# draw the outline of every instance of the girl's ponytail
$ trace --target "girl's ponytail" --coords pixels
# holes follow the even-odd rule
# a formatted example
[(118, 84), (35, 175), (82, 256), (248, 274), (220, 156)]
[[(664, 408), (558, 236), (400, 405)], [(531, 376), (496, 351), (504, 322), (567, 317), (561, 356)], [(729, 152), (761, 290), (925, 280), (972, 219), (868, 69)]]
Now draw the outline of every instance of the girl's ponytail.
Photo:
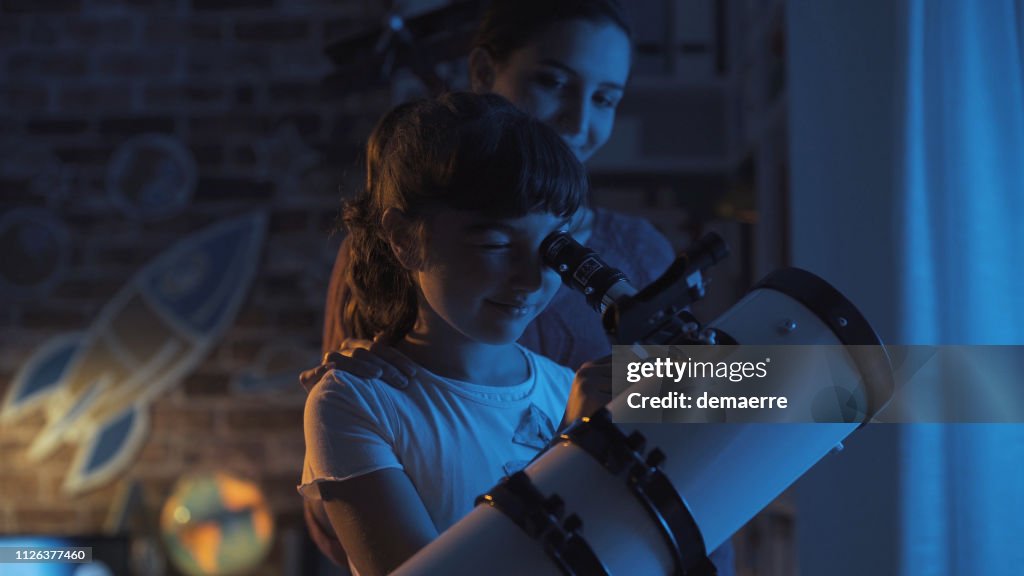
[(345, 206), (343, 219), (350, 232), (350, 252), (351, 260), (346, 271), (348, 284), (352, 290), (352, 295), (343, 312), (344, 320), (356, 338), (369, 339), (379, 336), (386, 341), (393, 341), (401, 338), (412, 328), (416, 320), (417, 306), (416, 288), (409, 271), (401, 266), (380, 229), (380, 215), (373, 214), (372, 200), (367, 193)]
[(398, 261), (383, 233), (381, 222), (386, 202), (382, 201), (385, 188), (400, 185), (386, 177), (385, 159), (390, 142), (402, 117), (414, 108), (413, 102), (398, 106), (383, 117), (374, 128), (367, 145), (366, 166), (366, 186), (363, 192), (344, 205), (342, 219), (349, 232), (350, 258), (345, 280), (353, 292), (343, 308), (343, 325), (349, 328), (353, 337), (361, 339), (372, 339), (379, 336), (387, 341), (398, 340), (410, 330), (415, 322), (417, 310), (416, 288), (411, 275)]

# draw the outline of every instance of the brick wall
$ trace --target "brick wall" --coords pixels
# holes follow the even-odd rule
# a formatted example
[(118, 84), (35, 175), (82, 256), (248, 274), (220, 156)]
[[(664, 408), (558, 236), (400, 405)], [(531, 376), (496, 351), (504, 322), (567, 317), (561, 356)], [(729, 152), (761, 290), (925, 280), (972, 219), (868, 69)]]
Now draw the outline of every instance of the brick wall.
[[(136, 462), (118, 479), (72, 498), (60, 490), (75, 449), (67, 444), (39, 464), (29, 464), (24, 451), (46, 423), (40, 412), (0, 427), (0, 533), (99, 534), (117, 496), (132, 479), (142, 487), (144, 529), (152, 529), (175, 480), (186, 471), (225, 469), (256, 482), (267, 495), (280, 531), (301, 527), (300, 502), (295, 490), (302, 459), (302, 394), (293, 374), (318, 360), (323, 296), (338, 239), (329, 237), (342, 193), (360, 182), (359, 151), (375, 119), (391, 103), (388, 92), (370, 90), (327, 96), (319, 84), (331, 67), (321, 52), (328, 40), (379, 22), (381, 3), (361, 0), (1, 0), (0, 7), (0, 217), (33, 209), (67, 234), (50, 281), (0, 293), (0, 395), (6, 395), (24, 360), (54, 335), (88, 329), (100, 311), (136, 271), (177, 240), (207, 224), (253, 210), (266, 210), (270, 222), (256, 277), (233, 324), (196, 369), (150, 406), (151, 430)], [(115, 158), (134, 137), (156, 134), (169, 137), (192, 155), (196, 168), (193, 192), (184, 205), (144, 218), (123, 209), (109, 190)], [(4, 244), (0, 273), (16, 277), (42, 260), (23, 246)], [(254, 368), (271, 383), (269, 392), (246, 394), (235, 390), (232, 378)], [(264, 574), (280, 574), (285, 553), (279, 537)]]

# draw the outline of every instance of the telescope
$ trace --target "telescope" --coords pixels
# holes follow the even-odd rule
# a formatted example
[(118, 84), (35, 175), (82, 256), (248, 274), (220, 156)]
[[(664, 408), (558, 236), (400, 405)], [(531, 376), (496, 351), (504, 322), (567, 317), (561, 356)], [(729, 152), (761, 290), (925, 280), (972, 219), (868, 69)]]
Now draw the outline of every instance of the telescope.
[[(550, 235), (540, 248), (546, 264), (558, 272), (565, 283), (582, 294), (598, 314), (611, 342), (617, 345), (822, 345), (842, 348), (842, 360), (831, 369), (864, 389), (858, 391), (866, 401), (860, 421), (814, 422), (791, 424), (729, 423), (691, 424), (618, 422), (615, 416), (625, 414), (627, 393), (620, 394), (598, 412), (571, 425), (524, 469), (510, 476), (478, 499), (476, 508), (397, 569), (398, 575), (568, 575), (572, 576), (633, 575), (709, 576), (716, 573), (706, 551), (715, 549), (885, 405), (893, 391), (891, 363), (878, 336), (856, 307), (829, 283), (809, 272), (794, 267), (775, 271), (760, 281), (738, 302), (713, 321), (702, 325), (688, 307), (706, 294), (705, 271), (727, 255), (728, 248), (718, 235), (707, 235), (680, 257), (654, 283), (637, 291), (622, 272), (606, 264), (595, 251), (579, 244), (567, 232)], [(627, 392), (650, 384), (639, 382)]]

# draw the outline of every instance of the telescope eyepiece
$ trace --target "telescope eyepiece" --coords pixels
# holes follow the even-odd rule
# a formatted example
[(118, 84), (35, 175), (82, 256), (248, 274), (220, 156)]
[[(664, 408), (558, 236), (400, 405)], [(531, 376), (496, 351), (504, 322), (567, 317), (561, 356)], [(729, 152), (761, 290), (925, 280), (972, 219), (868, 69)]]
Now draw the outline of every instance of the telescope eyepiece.
[(579, 243), (566, 231), (552, 233), (543, 241), (540, 250), (545, 264), (559, 273), (565, 283), (575, 290), (583, 294), (592, 308), (601, 313), (610, 305), (623, 296), (635, 294), (636, 290), (630, 285), (625, 274), (619, 270), (609, 265), (593, 250)]

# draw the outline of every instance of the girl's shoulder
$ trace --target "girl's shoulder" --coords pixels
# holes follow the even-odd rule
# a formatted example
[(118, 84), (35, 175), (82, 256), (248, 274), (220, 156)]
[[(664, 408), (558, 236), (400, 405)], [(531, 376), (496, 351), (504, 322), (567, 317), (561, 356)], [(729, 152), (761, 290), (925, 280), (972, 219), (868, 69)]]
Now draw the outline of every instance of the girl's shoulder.
[(340, 370), (331, 370), (326, 373), (310, 391), (306, 400), (306, 413), (308, 418), (312, 413), (330, 415), (324, 420), (331, 421), (341, 418), (366, 422), (374, 422), (382, 426), (391, 427), (397, 422), (398, 418), (394, 395), (390, 392), (394, 388), (380, 379), (365, 378)]

